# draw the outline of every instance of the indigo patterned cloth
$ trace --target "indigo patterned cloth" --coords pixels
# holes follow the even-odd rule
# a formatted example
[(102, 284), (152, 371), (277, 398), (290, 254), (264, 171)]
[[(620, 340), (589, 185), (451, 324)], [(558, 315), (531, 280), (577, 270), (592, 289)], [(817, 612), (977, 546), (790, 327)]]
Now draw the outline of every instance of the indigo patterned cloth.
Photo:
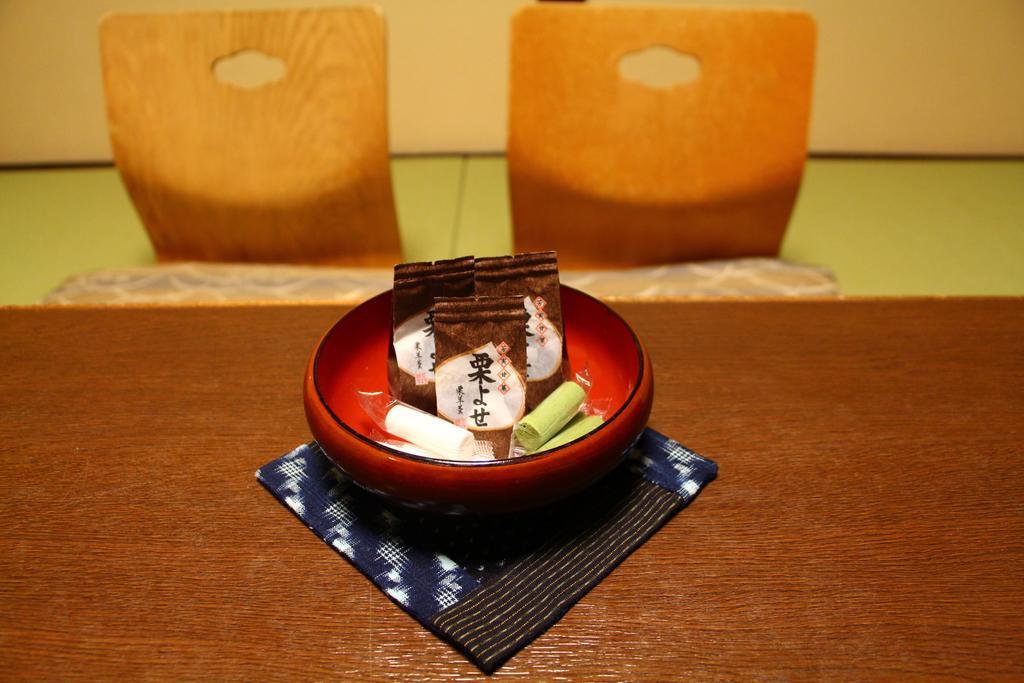
[(256, 478), (324, 541), (340, 553), (404, 610), (441, 638), (453, 645), (488, 674), (552, 625), (585, 594), (678, 511), (687, 505), (716, 474), (718, 465), (653, 430), (645, 430), (621, 466), (583, 492), (543, 509), (501, 517), (459, 517), (436, 515), (393, 506), (361, 489), (335, 467), (315, 442), (304, 445), (257, 470)]

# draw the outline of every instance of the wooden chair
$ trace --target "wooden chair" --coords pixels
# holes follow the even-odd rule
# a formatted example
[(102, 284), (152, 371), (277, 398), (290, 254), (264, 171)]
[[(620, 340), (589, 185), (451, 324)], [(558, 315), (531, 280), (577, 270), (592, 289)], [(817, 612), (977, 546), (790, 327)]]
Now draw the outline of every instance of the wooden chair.
[[(402, 257), (390, 179), (387, 129), (384, 27), (381, 12), (369, 6), (303, 10), (112, 14), (101, 21), (100, 42), (109, 126), (116, 164), (161, 260), (201, 260), (324, 263), (366, 266), (392, 264)], [(222, 82), (213, 71), (216, 64), (247, 51), (283, 70), (283, 77), (255, 88)]]
[[(805, 161), (816, 30), (812, 19), (805, 12), (663, 6), (603, 6), (544, 4), (524, 7), (512, 23), (508, 156), (512, 215), (517, 250), (559, 249), (560, 262), (571, 267), (605, 267), (777, 254), (799, 185)], [(617, 67), (624, 56), (651, 46), (666, 46), (698, 58), (701, 73), (693, 82), (660, 89), (622, 78)]]

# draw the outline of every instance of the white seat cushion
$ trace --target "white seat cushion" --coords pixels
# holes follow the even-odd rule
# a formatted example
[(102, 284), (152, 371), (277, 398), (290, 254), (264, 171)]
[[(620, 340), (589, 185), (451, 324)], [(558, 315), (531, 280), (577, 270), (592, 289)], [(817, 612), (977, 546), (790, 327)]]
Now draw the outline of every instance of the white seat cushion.
[[(358, 303), (392, 286), (391, 269), (367, 269), (308, 266), (201, 263), (177, 263), (97, 271), (72, 276), (44, 298), (43, 304), (97, 304), (180, 303), (245, 301), (328, 301), (350, 304)], [(603, 298), (618, 299), (702, 296), (831, 296), (839, 293), (836, 281), (825, 268), (788, 263), (777, 259), (752, 258), (604, 271), (562, 271), (561, 278), (563, 283)]]

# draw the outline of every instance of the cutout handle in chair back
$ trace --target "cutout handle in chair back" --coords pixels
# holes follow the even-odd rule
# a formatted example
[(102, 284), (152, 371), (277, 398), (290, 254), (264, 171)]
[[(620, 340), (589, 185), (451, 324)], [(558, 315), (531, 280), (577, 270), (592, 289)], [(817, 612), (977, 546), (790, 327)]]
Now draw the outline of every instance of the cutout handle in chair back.
[(384, 25), (379, 11), (368, 6), (309, 10), (116, 14), (105, 17), (100, 28), (102, 62), (112, 145), (117, 166), (161, 260), (207, 260), (392, 265), (401, 255), (390, 178), (387, 131)]
[(798, 190), (805, 161), (816, 30), (810, 15), (795, 11), (643, 6), (533, 5), (518, 11), (512, 27), (508, 154), (513, 222), (517, 250), (559, 249), (560, 262), (575, 267), (609, 267), (777, 253)]

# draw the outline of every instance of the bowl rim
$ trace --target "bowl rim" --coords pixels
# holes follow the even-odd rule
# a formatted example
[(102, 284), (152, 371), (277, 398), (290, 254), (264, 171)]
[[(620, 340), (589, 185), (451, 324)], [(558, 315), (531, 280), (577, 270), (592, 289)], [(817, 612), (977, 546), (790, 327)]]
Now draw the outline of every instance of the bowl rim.
[(321, 354), (326, 342), (349, 314), (358, 308), (368, 304), (375, 299), (392, 293), (393, 289), (386, 290), (355, 306), (333, 323), (317, 344), (314, 354), (312, 372), (312, 382), (318, 401), (334, 422), (344, 430), (369, 446), (394, 456), (415, 462), (438, 466), (459, 468), (498, 467), (511, 467), (545, 458), (574, 445), (603, 430), (621, 415), (634, 399), (640, 387), (646, 369), (643, 348), (635, 332), (622, 316), (600, 299), (568, 285), (560, 284), (560, 286), (593, 301), (604, 308), (622, 323), (631, 336), (638, 363), (637, 375), (627, 398), (618, 409), (595, 429), (565, 444), (546, 451), (499, 460), (479, 461), (456, 461), (410, 454), (380, 443), (362, 434), (349, 425), (336, 414), (325, 399), (318, 382), (318, 366)]

